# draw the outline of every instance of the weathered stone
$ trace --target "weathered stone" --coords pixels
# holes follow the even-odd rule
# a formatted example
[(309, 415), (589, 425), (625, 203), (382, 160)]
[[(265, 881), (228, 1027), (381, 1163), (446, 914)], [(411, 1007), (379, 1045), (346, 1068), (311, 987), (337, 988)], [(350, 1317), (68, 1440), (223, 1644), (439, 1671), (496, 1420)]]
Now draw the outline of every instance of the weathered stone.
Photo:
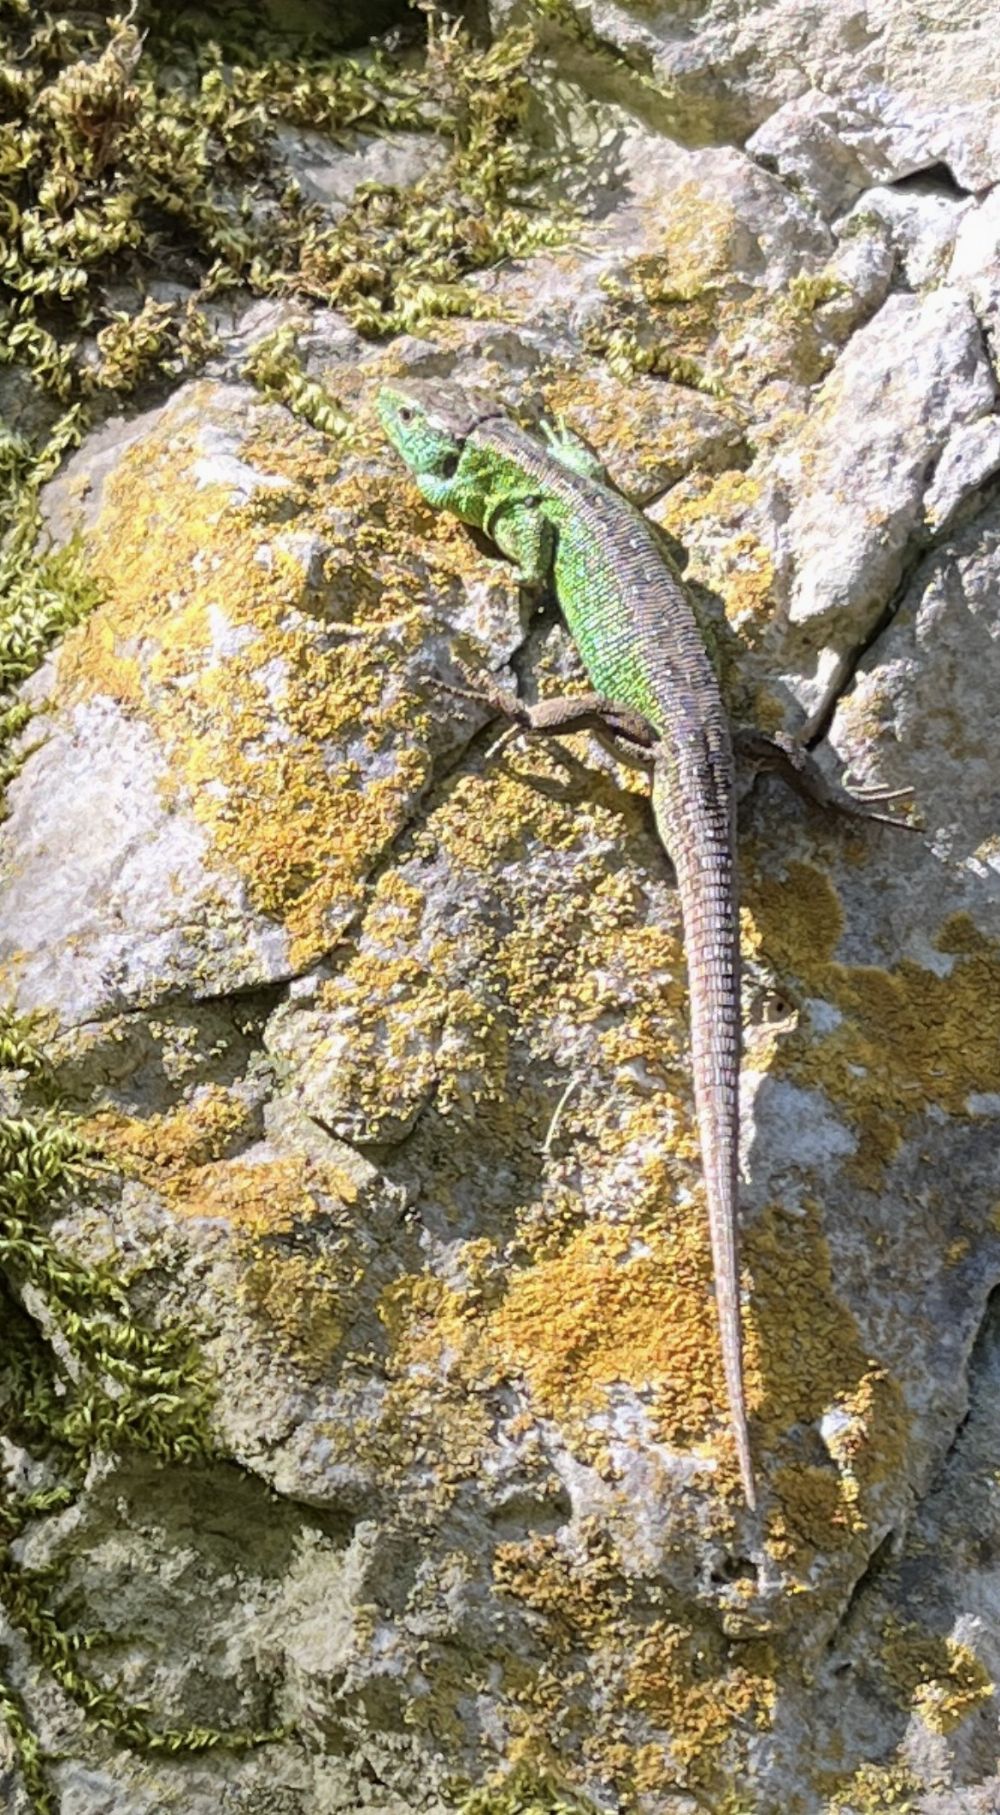
[(780, 534), (788, 577), (788, 612), (793, 624), (846, 615), (862, 635), (888, 598), (901, 572), (907, 545), (921, 519), (929, 470), (941, 459), (951, 437), (992, 412), (996, 389), (977, 318), (960, 290), (944, 288), (921, 297), (898, 294), (889, 298), (872, 321), (855, 335), (822, 388), (800, 434), (782, 450), (774, 469), (789, 509)]
[[(982, 11), (969, 0), (949, 0), (930, 20), (902, 6), (879, 6), (871, 0), (839, 0), (818, 8), (781, 0), (762, 17), (754, 8), (734, 9), (723, 0), (706, 0), (692, 14), (662, 0), (636, 8), (611, 0), (573, 0), (568, 21), (556, 11), (551, 31), (559, 54), (591, 91), (655, 116), (657, 126), (691, 144), (743, 139), (781, 109), (790, 109), (789, 137), (813, 146), (804, 155), (814, 170), (825, 150), (814, 129), (819, 122), (844, 149), (825, 148), (826, 160), (842, 183), (860, 165), (873, 181), (902, 177), (938, 163), (945, 163), (958, 185), (978, 191), (1000, 177), (1000, 114), (989, 52), (984, 50)], [(524, 15), (520, 0), (491, 0), (491, 15), (496, 26)], [(589, 38), (590, 56), (579, 53), (580, 30)]]
[[(14, 1547), (60, 1619), (99, 1637), (78, 1665), (154, 1724), (291, 1729), (260, 1748), (147, 1756), (86, 1716), (13, 1627), (0, 1640), (65, 1813), (244, 1810), (247, 1815), (457, 1815), (468, 1789), (501, 1779), (486, 1815), (581, 1805), (622, 1815), (695, 1815), (707, 1805), (839, 1815), (908, 1804), (926, 1815), (986, 1815), (998, 1788), (994, 1296), (1000, 1277), (1000, 859), (997, 844), (997, 194), (961, 195), (996, 169), (995, 96), (977, 20), (956, 0), (934, 29), (896, 8), (628, 8), (581, 1), (577, 15), (624, 55), (551, 30), (592, 169), (573, 178), (591, 213), (576, 240), (475, 279), (482, 319), (448, 321), (372, 350), (333, 312), (258, 300), (223, 332), (204, 379), (148, 414), (106, 423), (66, 465), (44, 502), (58, 540), (79, 521), (107, 597), (29, 686), (39, 704), (2, 832), (5, 987), (56, 1019), (51, 1078), (116, 1169), (57, 1210), (56, 1253), (116, 1267), (137, 1320), (191, 1330), (210, 1386), (215, 1459), (189, 1466), (136, 1452), (96, 1457), (68, 1507), (31, 1520)], [(509, 567), (424, 505), (372, 423), (372, 391), (400, 370), (477, 384), (525, 416), (563, 415), (677, 543), (737, 717), (794, 724), (868, 648), (817, 753), (829, 772), (914, 790), (915, 831), (820, 815), (767, 780), (745, 804), (741, 851), (746, 1011), (742, 1194), (749, 1376), (764, 1522), (742, 1511), (724, 1406), (689, 1081), (685, 965), (675, 896), (637, 777), (588, 739), (492, 748), (485, 707), (434, 685), (480, 667), (510, 675), (528, 696), (583, 683), (577, 658), (549, 613), (533, 628)], [(336, 443), (247, 387), (247, 354), (297, 322), (301, 368), (351, 420)], [(302, 134), (302, 179), (335, 214), (373, 158), (393, 181), (395, 142), (334, 145)], [(13, 1434), (0, 1455), (8, 1494), (51, 1485), (60, 1465)], [(70, 1324), (37, 1285), (23, 1292), (25, 1330), (65, 1358)], [(0, 1080), (3, 1113), (22, 1114), (27, 1074), (17, 1065)], [(14, 1755), (0, 1754), (0, 1792), (21, 1815)], [(704, 142), (758, 127), (747, 149)]]
[(280, 152), (307, 200), (320, 205), (333, 221), (343, 215), (360, 184), (409, 185), (443, 162), (446, 154), (441, 140), (429, 134), (409, 133), (398, 136), (373, 137), (363, 134), (349, 135), (347, 144), (333, 144), (328, 136), (312, 129), (283, 127), (275, 134)]

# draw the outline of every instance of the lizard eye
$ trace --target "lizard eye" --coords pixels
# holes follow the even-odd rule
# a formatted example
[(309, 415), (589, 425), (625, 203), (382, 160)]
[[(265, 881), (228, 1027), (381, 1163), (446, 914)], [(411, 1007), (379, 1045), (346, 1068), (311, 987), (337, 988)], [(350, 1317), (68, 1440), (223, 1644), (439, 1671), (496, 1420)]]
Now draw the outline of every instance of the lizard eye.
[(409, 423), (414, 419), (415, 411), (411, 406), (402, 405), (398, 408), (397, 413), (398, 419), (403, 423)]

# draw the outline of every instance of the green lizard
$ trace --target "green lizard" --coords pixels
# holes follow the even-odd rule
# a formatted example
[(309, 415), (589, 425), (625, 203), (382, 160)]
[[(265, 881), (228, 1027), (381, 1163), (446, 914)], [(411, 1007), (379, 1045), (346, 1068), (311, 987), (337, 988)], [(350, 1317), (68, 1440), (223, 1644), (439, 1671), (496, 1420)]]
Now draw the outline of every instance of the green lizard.
[[(553, 732), (592, 727), (610, 735), (620, 754), (651, 761), (654, 815), (660, 839), (676, 870), (688, 964), (694, 1092), (706, 1191), (724, 1369), (742, 1486), (750, 1510), (757, 1506), (744, 1385), (737, 1240), (740, 1028), (740, 989), (733, 741), (716, 677), (683, 587), (646, 517), (611, 487), (593, 454), (573, 436), (547, 431), (548, 447), (518, 427), (497, 405), (445, 383), (396, 381), (381, 390), (377, 406), (384, 426), (427, 500), (483, 531), (517, 564), (525, 584), (554, 580), (555, 594), (596, 692), (527, 706), (497, 686), (485, 685), (481, 695), (523, 728)], [(754, 765), (779, 767), (801, 792), (866, 816), (886, 818), (828, 784), (794, 740), (772, 740), (752, 731), (739, 738), (741, 751)]]

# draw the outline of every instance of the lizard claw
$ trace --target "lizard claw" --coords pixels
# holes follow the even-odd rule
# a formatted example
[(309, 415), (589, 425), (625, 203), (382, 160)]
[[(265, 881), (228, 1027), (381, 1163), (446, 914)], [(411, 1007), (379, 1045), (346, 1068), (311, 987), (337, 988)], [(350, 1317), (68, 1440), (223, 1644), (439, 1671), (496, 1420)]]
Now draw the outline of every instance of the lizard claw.
[(898, 799), (912, 798), (914, 791), (912, 784), (896, 788), (891, 788), (879, 783), (859, 783), (853, 780), (851, 770), (844, 773), (843, 782), (846, 791), (856, 800), (863, 802), (882, 803)]

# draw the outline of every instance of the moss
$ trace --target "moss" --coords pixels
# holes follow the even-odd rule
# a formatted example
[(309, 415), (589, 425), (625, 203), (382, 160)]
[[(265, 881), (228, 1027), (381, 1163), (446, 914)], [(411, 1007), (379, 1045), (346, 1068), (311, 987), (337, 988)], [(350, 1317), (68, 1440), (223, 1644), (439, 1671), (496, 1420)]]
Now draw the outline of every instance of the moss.
[(309, 379), (296, 352), (298, 332), (294, 325), (289, 324), (256, 342), (243, 367), (243, 375), (251, 381), (266, 399), (285, 403), (293, 415), (298, 416), (322, 433), (335, 437), (349, 435), (351, 418), (319, 383)]
[(435, 316), (480, 314), (487, 306), (463, 280), (468, 273), (565, 238), (572, 227), (568, 211), (549, 200), (544, 208), (537, 206), (546, 174), (545, 158), (525, 138), (525, 121), (533, 82), (543, 79), (541, 69), (531, 63), (534, 42), (530, 32), (512, 30), (500, 35), (486, 52), (472, 48), (457, 22), (439, 29), (432, 13), (424, 91), (434, 110), (436, 129), (449, 135), (453, 150), (443, 166), (419, 179), (407, 190), (369, 183), (332, 229), (306, 230), (298, 257), (295, 286), (344, 311), (361, 332), (409, 331)]
[[(612, 374), (625, 381), (640, 373), (660, 377), (712, 396), (726, 396), (724, 387), (709, 376), (704, 364), (707, 336), (705, 331), (714, 308), (706, 290), (694, 297), (680, 281), (672, 285), (664, 280), (664, 256), (652, 253), (629, 262), (625, 276), (605, 275), (599, 282), (608, 299), (604, 308), (586, 324), (583, 341), (588, 351), (603, 355)], [(693, 339), (697, 352), (690, 350)]]
[(845, 293), (847, 288), (844, 282), (828, 270), (815, 273), (799, 273), (790, 279), (787, 288), (787, 296), (792, 306), (806, 314), (811, 314), (825, 303)]
[[(128, 389), (141, 377), (205, 350), (181, 345), (191, 309), (144, 296), (131, 317), (109, 305), (102, 287), (121, 274), (144, 290), (171, 257), (211, 294), (238, 280), (257, 290), (299, 288), (333, 303), (364, 329), (383, 332), (457, 307), (463, 274), (552, 235), (551, 223), (525, 205), (521, 193), (537, 185), (538, 164), (521, 131), (529, 87), (530, 38), (509, 32), (487, 51), (475, 50), (456, 25), (441, 29), (432, 19), (424, 67), (396, 62), (382, 49), (359, 60), (338, 53), (334, 31), (304, 39), (257, 20), (250, 9), (229, 8), (200, 34), (175, 8), (150, 6), (139, 29), (129, 16), (87, 13), (34, 23), (29, 9), (0, 34), (3, 82), (10, 118), (0, 149), (0, 205), (12, 226), (11, 246), (0, 270), (9, 297), (7, 358), (27, 359), (38, 381), (64, 395), (98, 386)], [(435, 131), (446, 143), (443, 166), (407, 189), (368, 183), (332, 229), (302, 201), (274, 137), (277, 125), (308, 127), (332, 136), (353, 129)], [(97, 331), (100, 362), (94, 367), (71, 330)], [(45, 308), (55, 309), (55, 330), (41, 318)]]
[[(92, 1678), (81, 1665), (87, 1635), (64, 1630), (48, 1604), (53, 1584), (48, 1571), (32, 1572), (17, 1561), (10, 1546), (31, 1520), (71, 1503), (97, 1455), (135, 1446), (168, 1461), (189, 1461), (209, 1454), (209, 1392), (190, 1333), (173, 1324), (152, 1328), (134, 1319), (120, 1271), (112, 1261), (88, 1266), (49, 1231), (60, 1210), (93, 1195), (99, 1175), (97, 1154), (78, 1124), (61, 1110), (36, 1029), (4, 1014), (0, 1048), (5, 1066), (13, 1064), (28, 1103), (21, 1115), (0, 1117), (0, 1288), (5, 1304), (5, 1432), (48, 1468), (49, 1486), (5, 1498), (0, 1513), (4, 1547), (0, 1560), (0, 1590), (7, 1616), (24, 1635), (36, 1664), (48, 1672), (97, 1727), (148, 1753), (258, 1744), (274, 1736), (271, 1732), (225, 1734), (210, 1728), (167, 1729)], [(40, 1815), (55, 1808), (40, 1750), (16, 1694), (3, 1685), (0, 1698), (27, 1791)], [(23, 1309), (26, 1297), (45, 1306), (42, 1326)]]
[[(0, 546), (0, 789), (5, 788), (24, 760), (31, 743), (22, 739), (32, 720), (33, 708), (16, 698), (14, 690), (36, 670), (48, 652), (68, 630), (96, 607), (101, 595), (78, 537), (58, 551), (47, 546), (40, 534), (37, 488), (48, 471), (48, 462), (38, 462), (29, 480), (7, 491), (6, 504), (13, 519)], [(66, 444), (61, 436), (53, 438), (48, 451)], [(0, 485), (0, 507), (5, 502)]]

